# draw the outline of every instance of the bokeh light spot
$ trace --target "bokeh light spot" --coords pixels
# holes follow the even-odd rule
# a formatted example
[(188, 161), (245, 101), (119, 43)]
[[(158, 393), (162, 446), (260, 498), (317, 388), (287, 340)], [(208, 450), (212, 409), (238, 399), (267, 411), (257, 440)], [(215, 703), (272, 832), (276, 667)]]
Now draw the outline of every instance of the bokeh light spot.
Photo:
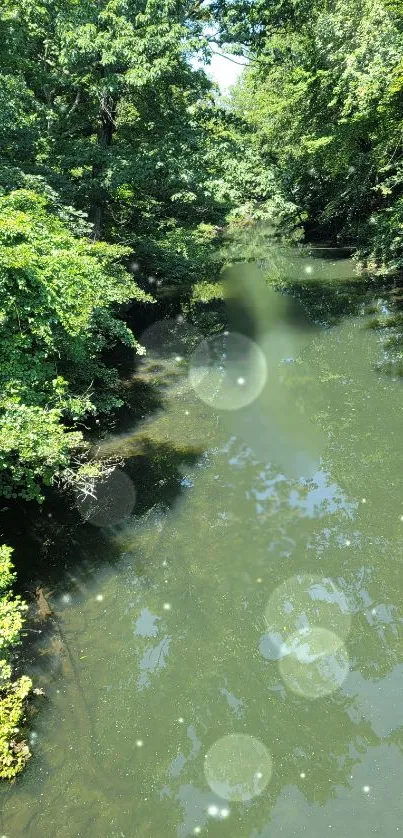
[(206, 753), (204, 766), (206, 779), (213, 792), (225, 800), (243, 802), (250, 800), (262, 793), (270, 781), (272, 773), (272, 762), (270, 754), (264, 744), (253, 736), (245, 734), (230, 734), (219, 739)]
[(322, 628), (317, 627), (300, 631), (288, 639), (287, 644), (288, 654), (283, 657), (279, 664), (280, 674), (287, 688), (299, 695), (311, 699), (316, 699), (329, 695), (341, 687), (349, 671), (349, 662), (346, 649), (340, 638), (332, 632)]
[(224, 410), (237, 410), (250, 404), (259, 396), (265, 385), (267, 377), (267, 366), (264, 354), (257, 344), (243, 335), (233, 332), (219, 334), (202, 341), (193, 353), (190, 362), (190, 382), (197, 396), (205, 403), (214, 408)]
[(181, 319), (166, 318), (153, 324), (143, 332), (140, 338), (140, 342), (146, 349), (146, 355), (152, 359), (170, 359), (178, 363), (183, 360), (189, 357), (202, 338), (200, 331), (192, 324)]
[[(351, 624), (350, 606), (344, 593), (331, 579), (312, 574), (301, 574), (289, 578), (276, 588), (270, 598), (265, 611), (265, 618), (270, 636), (273, 640), (273, 659), (282, 657), (282, 644), (288, 643), (289, 636), (297, 632), (308, 628), (319, 627), (332, 631), (343, 640), (347, 637)], [(263, 652), (265, 657), (271, 656)]]
[(72, 600), (72, 598), (70, 594), (67, 593), (62, 595), (61, 600), (63, 604), (70, 604)]
[(97, 485), (94, 494), (82, 495), (76, 495), (76, 505), (83, 519), (95, 526), (102, 527), (113, 526), (130, 517), (135, 505), (136, 495), (132, 480), (121, 469), (115, 469), (106, 479)]

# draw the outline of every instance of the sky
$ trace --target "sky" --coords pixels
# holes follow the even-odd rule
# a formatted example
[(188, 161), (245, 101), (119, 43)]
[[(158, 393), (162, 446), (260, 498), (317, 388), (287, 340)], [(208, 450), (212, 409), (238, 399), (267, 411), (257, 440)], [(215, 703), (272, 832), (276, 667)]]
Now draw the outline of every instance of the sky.
[(230, 56), (229, 59), (216, 54), (213, 54), (211, 64), (205, 68), (208, 75), (214, 79), (219, 85), (222, 92), (226, 92), (230, 86), (234, 84), (242, 71), (242, 67), (239, 63), (235, 63), (233, 61), (240, 62), (244, 59), (238, 56)]
[(244, 60), (242, 57), (236, 56), (223, 57), (222, 55), (217, 54), (216, 50), (220, 51), (219, 48), (214, 46), (211, 63), (207, 65), (202, 64), (198, 59), (193, 59), (192, 64), (195, 67), (203, 67), (208, 76), (212, 78), (219, 86), (222, 93), (226, 93), (230, 87), (234, 84), (241, 73), (244, 65), (240, 63)]

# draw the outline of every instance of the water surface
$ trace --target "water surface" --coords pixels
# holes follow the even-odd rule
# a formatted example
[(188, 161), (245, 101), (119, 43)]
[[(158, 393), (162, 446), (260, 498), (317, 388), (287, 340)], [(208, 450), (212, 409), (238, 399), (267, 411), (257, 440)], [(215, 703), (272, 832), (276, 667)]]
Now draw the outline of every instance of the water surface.
[[(258, 838), (391, 835), (403, 830), (403, 799), (401, 791), (403, 732), (402, 452), (401, 437), (403, 404), (401, 379), (384, 373), (385, 339), (370, 324), (351, 265), (346, 259), (325, 286), (306, 288), (302, 295), (305, 312), (297, 317), (280, 301), (267, 330), (265, 291), (258, 291), (242, 332), (263, 345), (269, 371), (263, 392), (242, 410), (216, 410), (197, 396), (189, 383), (187, 359), (198, 340), (197, 318), (180, 350), (154, 333), (149, 356), (127, 385), (144, 397), (144, 420), (131, 427), (129, 417), (101, 443), (101, 454), (121, 452), (126, 458), (125, 473), (136, 490), (133, 515), (111, 526), (87, 523), (77, 526), (64, 542), (65, 568), (52, 599), (65, 648), (36, 657), (35, 678), (46, 686), (47, 697), (34, 723), (31, 764), (18, 783), (2, 792), (2, 832), (8, 836), (95, 836), (159, 838), (194, 835)], [(244, 801), (218, 796), (206, 779), (205, 757), (226, 736), (241, 734), (258, 739), (270, 754), (271, 776)], [(319, 680), (308, 649), (290, 658), (290, 633), (297, 620), (299, 631), (307, 622), (337, 638), (348, 668), (341, 674), (332, 658), (326, 676), (326, 694), (311, 698)], [(229, 306), (229, 323), (242, 330), (242, 292), (237, 288), (238, 306)], [(328, 260), (317, 256), (307, 263), (326, 281)], [(303, 581), (315, 577), (314, 588)]]

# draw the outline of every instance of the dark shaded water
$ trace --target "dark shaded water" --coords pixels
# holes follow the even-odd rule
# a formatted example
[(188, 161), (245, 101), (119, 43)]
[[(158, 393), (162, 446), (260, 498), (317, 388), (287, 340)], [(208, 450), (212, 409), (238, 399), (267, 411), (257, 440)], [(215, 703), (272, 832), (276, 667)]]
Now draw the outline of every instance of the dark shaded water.
[[(115, 836), (156, 838), (197, 835), (252, 838), (393, 835), (403, 830), (402, 767), (403, 728), (402, 443), (402, 380), (386, 374), (382, 362), (391, 358), (384, 333), (369, 328), (368, 303), (348, 260), (336, 262), (319, 253), (291, 268), (304, 277), (303, 306), (321, 324), (314, 327), (302, 311), (266, 291), (253, 269), (233, 277), (229, 303), (229, 334), (203, 347), (197, 325), (169, 328), (163, 321), (144, 337), (150, 352), (130, 384), (144, 400), (144, 420), (132, 428), (127, 416), (120, 430), (101, 442), (102, 454), (121, 452), (126, 458), (125, 470), (99, 508), (80, 507), (90, 521), (63, 537), (66, 569), (52, 598), (64, 644), (36, 657), (36, 681), (46, 684), (47, 699), (34, 723), (31, 765), (15, 786), (2, 791), (2, 830), (6, 836)], [(263, 353), (228, 340), (234, 326)], [(374, 305), (381, 318), (386, 310), (382, 299)], [(199, 346), (190, 368), (187, 357)]]

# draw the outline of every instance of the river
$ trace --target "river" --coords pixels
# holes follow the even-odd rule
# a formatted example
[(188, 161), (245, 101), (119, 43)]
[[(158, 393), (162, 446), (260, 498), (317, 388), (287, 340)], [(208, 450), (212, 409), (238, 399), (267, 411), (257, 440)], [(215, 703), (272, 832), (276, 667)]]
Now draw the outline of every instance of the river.
[[(403, 392), (399, 369), (399, 332), (381, 292), (355, 277), (352, 263), (329, 252), (317, 251), (290, 264), (290, 274), (304, 277), (298, 301), (265, 289), (253, 265), (232, 278), (224, 327), (213, 303), (188, 318), (157, 321), (143, 335), (149, 354), (127, 377), (126, 387), (136, 406), (136, 423), (127, 409), (116, 428), (98, 441), (99, 456), (121, 453), (125, 461), (98, 502), (76, 501), (82, 520), (60, 535), (60, 543), (48, 549), (58, 567), (51, 600), (57, 619), (53, 653), (39, 636), (30, 671), (46, 691), (31, 731), (32, 760), (16, 784), (2, 788), (1, 833), (9, 838), (90, 838), (159, 838), (197, 835), (248, 838), (393, 835), (403, 831), (403, 595), (402, 572), (403, 498), (401, 489)], [(373, 328), (375, 316), (384, 328)]]

